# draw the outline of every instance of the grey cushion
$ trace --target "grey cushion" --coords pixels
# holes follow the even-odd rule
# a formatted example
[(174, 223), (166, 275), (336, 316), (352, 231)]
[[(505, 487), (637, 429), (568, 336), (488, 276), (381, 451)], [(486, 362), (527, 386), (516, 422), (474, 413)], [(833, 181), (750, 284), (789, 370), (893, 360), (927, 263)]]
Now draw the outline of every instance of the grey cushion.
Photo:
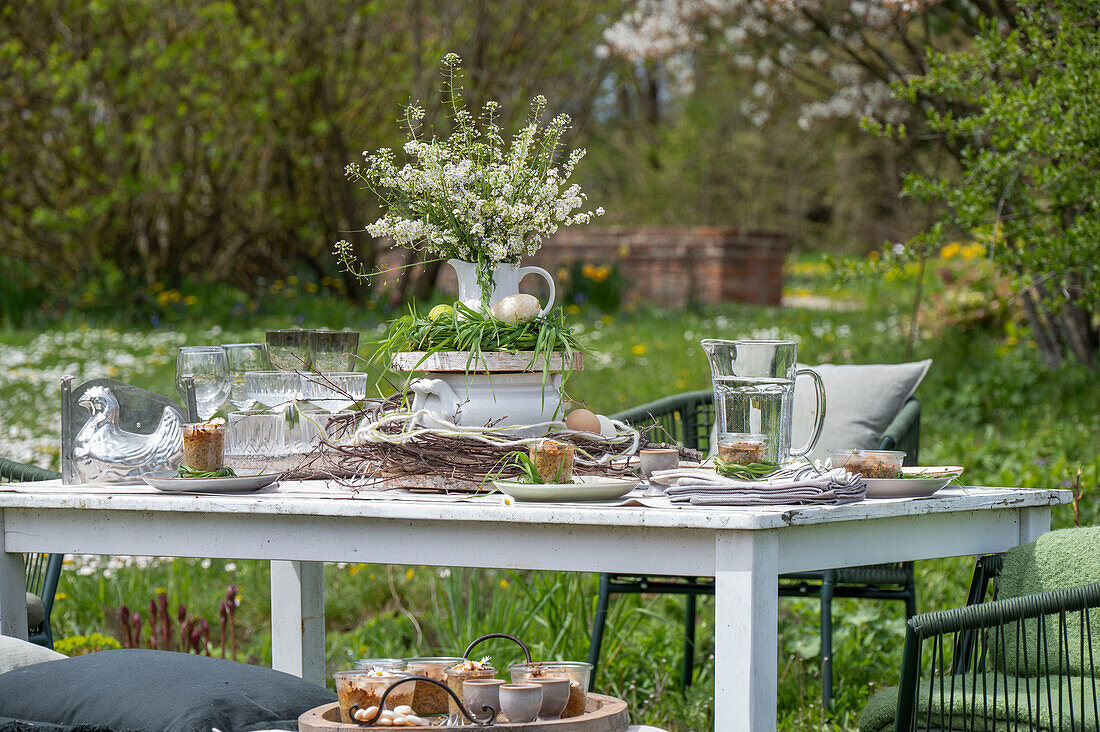
[[(854, 365), (823, 365), (813, 367), (821, 376), (825, 386), (827, 402), (825, 420), (820, 438), (810, 456), (815, 459), (824, 459), (831, 448), (874, 448), (903, 405), (913, 394), (926, 374), (932, 362), (928, 359), (917, 362), (894, 364)], [(810, 377), (802, 375), (796, 382), (793, 410), (792, 447), (796, 449), (802, 446), (811, 433), (815, 417), (816, 390)]]
[(0, 674), (17, 669), (48, 661), (66, 658), (64, 655), (50, 649), (22, 640), (7, 636), (0, 635)]
[(0, 716), (46, 726), (90, 725), (116, 730), (147, 730), (151, 732), (207, 732), (215, 727), (224, 732), (258, 732), (262, 730), (298, 730), (297, 718), (307, 710), (336, 700), (335, 693), (285, 673), (217, 658), (156, 650), (130, 649), (103, 651), (49, 662), (0, 674)]
[(38, 628), (44, 621), (46, 616), (45, 609), (42, 599), (37, 595), (27, 591), (26, 596), (27, 618), (28, 628)]

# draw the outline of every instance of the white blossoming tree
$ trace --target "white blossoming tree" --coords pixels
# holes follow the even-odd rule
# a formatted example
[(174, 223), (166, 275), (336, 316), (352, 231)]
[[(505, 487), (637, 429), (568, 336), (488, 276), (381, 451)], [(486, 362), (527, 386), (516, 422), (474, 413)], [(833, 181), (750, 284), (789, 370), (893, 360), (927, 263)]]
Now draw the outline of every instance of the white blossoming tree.
[[(634, 60), (649, 60), (683, 66), (682, 55), (698, 51), (722, 55), (736, 72), (756, 77), (751, 96), (743, 101), (741, 111), (758, 123), (766, 121), (773, 105), (782, 98), (793, 99), (801, 105), (800, 125), (807, 128), (822, 120), (875, 118), (891, 124), (922, 117), (891, 94), (890, 84), (927, 69), (927, 49), (951, 50), (989, 24), (1011, 27), (1017, 18), (1013, 3), (994, 0), (633, 0), (632, 6), (605, 33), (606, 52)], [(917, 102), (926, 106), (931, 100), (924, 98)]]
[[(382, 200), (385, 213), (365, 228), (371, 236), (390, 239), (396, 246), (476, 263), (478, 280), (486, 297), (491, 290), (492, 271), (500, 263), (518, 261), (521, 255), (536, 253), (543, 240), (563, 226), (587, 223), (604, 209), (583, 210), (585, 199), (579, 185), (567, 182), (585, 152), (582, 148), (563, 155), (561, 138), (569, 126), (569, 116), (562, 114), (541, 126), (546, 100), (539, 95), (532, 101), (530, 119), (506, 144), (499, 122), (499, 103), (487, 100), (478, 118), (466, 107), (456, 83), (460, 78), (460, 58), (451, 52), (443, 59), (446, 78), (444, 100), (453, 118), (453, 130), (448, 138), (422, 138), (423, 108), (413, 103), (405, 107), (404, 120), (409, 139), (404, 146), (405, 163), (399, 166), (394, 150), (364, 151), (365, 163), (350, 163), (345, 170), (349, 178), (363, 183)], [(336, 252), (344, 267), (361, 277), (368, 277), (346, 241), (336, 243)]]

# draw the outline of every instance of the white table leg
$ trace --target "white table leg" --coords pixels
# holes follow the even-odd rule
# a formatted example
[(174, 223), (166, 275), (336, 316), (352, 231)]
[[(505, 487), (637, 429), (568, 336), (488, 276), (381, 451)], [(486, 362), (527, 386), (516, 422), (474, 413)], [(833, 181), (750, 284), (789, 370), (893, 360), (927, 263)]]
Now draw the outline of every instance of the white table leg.
[(1050, 531), (1051, 522), (1050, 507), (1033, 507), (1019, 510), (1019, 536), (1020, 544), (1025, 544), (1036, 540), (1041, 535)]
[(323, 562), (271, 561), (271, 591), (272, 665), (274, 669), (295, 675), (320, 685), (325, 685), (325, 636)]
[(26, 640), (28, 636), (28, 630), (26, 608), (26, 580), (24, 559), (22, 553), (7, 553), (5, 550), (3, 511), (0, 509), (0, 635), (10, 636)]
[(777, 671), (778, 561), (778, 542), (776, 533), (770, 531), (720, 532), (716, 539), (715, 648), (715, 729), (724, 732), (768, 732), (776, 729)]

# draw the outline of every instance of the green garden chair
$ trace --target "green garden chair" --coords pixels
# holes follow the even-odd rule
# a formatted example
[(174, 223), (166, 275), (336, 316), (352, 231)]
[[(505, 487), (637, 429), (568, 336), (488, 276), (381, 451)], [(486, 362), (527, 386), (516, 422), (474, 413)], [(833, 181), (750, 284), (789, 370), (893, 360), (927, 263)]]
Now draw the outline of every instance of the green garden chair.
[[(64, 554), (29, 554), (24, 556), (27, 580), (28, 606), (28, 637), (31, 642), (50, 648), (54, 647), (50, 620), (54, 599), (63, 563)], [(0, 482), (23, 482), (56, 479), (61, 477), (60, 473), (35, 466), (0, 458)]]
[[(860, 732), (910, 732), (918, 729), (969, 730), (1063, 730), (1079, 732), (1100, 730), (1100, 695), (1096, 675), (1100, 653), (1095, 652), (1100, 635), (1100, 527), (1054, 531), (1029, 544), (978, 561), (967, 607), (916, 615), (908, 620), (899, 686), (880, 691), (868, 702), (859, 721)], [(989, 585), (996, 600), (983, 603)]]
[[(915, 593), (912, 561), (880, 565), (799, 573), (780, 576), (779, 596), (818, 596), (820, 600), (822, 691), (823, 704), (830, 705), (833, 693), (832, 662), (832, 599), (836, 597), (904, 601), (907, 619), (915, 613)], [(685, 596), (685, 637), (681, 682), (684, 687), (691, 683), (694, 669), (696, 608), (698, 595), (714, 595), (714, 584), (711, 578), (659, 577), (601, 573), (588, 660), (594, 667), (592, 677), (594, 681), (600, 656), (610, 597), (614, 594), (672, 594)], [(612, 417), (637, 426), (653, 442), (672, 442), (707, 453), (710, 446), (710, 434), (714, 421), (713, 392), (708, 389), (675, 395), (618, 413)], [(917, 465), (919, 449), (920, 402), (910, 396), (879, 440), (878, 449), (903, 450), (907, 453), (905, 465)]]

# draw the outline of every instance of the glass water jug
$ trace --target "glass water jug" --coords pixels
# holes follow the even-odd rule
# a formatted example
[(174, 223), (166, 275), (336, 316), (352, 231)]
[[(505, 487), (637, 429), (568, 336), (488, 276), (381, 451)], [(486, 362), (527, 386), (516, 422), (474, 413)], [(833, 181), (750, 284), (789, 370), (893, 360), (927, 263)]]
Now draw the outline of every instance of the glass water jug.
[[(785, 340), (729, 340), (703, 339), (700, 344), (708, 357), (712, 373), (718, 445), (725, 439), (742, 439), (748, 436), (761, 436), (765, 442), (764, 460), (783, 464), (791, 459), (804, 456), (812, 450), (820, 434), (825, 416), (826, 400), (824, 385), (819, 374), (809, 367), (798, 368), (796, 362), (797, 342)], [(802, 374), (810, 375), (816, 387), (817, 413), (815, 424), (807, 443), (796, 450), (791, 449), (791, 428), (794, 390), (796, 377)]]

